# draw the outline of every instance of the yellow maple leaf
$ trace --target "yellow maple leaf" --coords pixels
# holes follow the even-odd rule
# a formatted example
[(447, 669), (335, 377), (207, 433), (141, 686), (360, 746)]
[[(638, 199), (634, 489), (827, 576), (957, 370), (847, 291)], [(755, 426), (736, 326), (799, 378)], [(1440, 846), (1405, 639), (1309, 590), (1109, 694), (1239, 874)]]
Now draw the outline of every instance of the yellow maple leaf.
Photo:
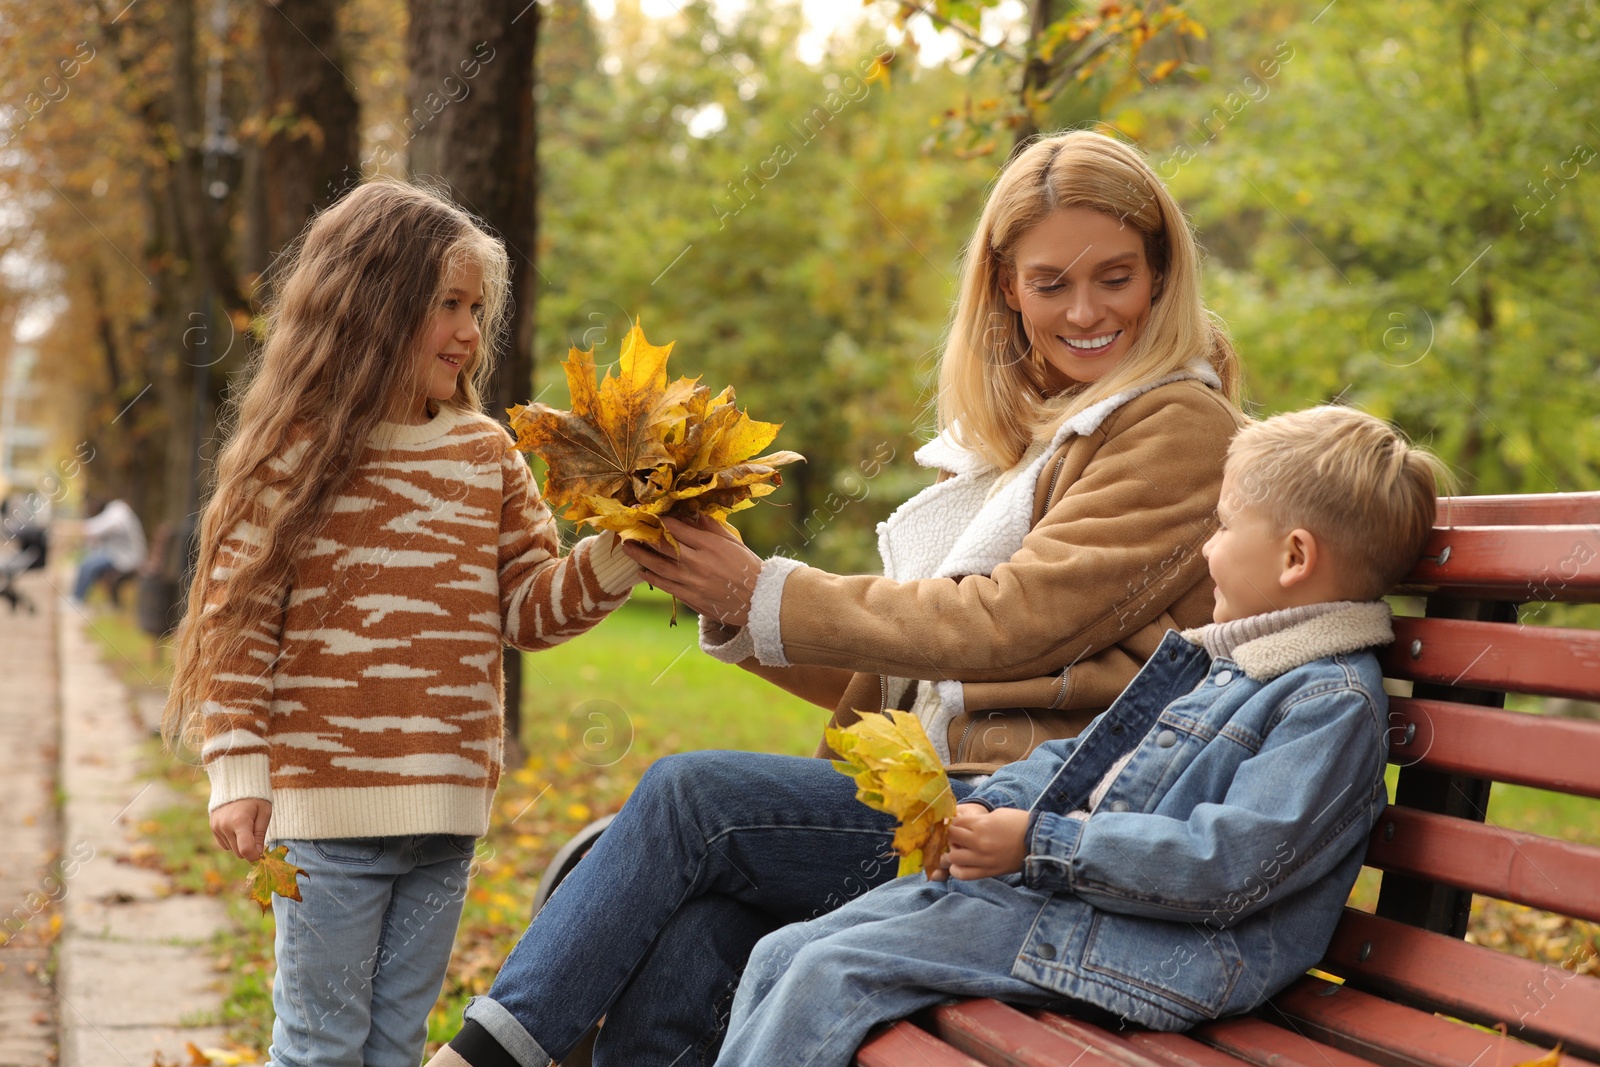
[(249, 898), (265, 912), (271, 908), (271, 898), (275, 894), (297, 901), (302, 899), (298, 886), (298, 876), (303, 875), (310, 877), (304, 870), (286, 860), (288, 848), (285, 844), (264, 852), (251, 866), (245, 882)]
[(862, 713), (859, 721), (847, 727), (827, 729), (826, 741), (841, 758), (832, 762), (836, 770), (856, 780), (857, 799), (872, 808), (892, 815), (899, 821), (893, 846), (901, 858), (898, 874), (902, 876), (920, 870), (931, 875), (947, 847), (949, 826), (957, 807), (944, 767), (915, 714), (892, 709), (885, 714)]
[(782, 485), (778, 466), (804, 459), (797, 453), (783, 451), (757, 456), (775, 437), (781, 424), (757, 422), (738, 409), (732, 386), (713, 396), (708, 388), (684, 377), (668, 384), (665, 366), (673, 346), (650, 346), (637, 322), (623, 340), (617, 374), (598, 379), (593, 351), (571, 350), (565, 366), (573, 407), (567, 412), (537, 402), (508, 409), (518, 439), (513, 448), (539, 455), (549, 466), (543, 495), (553, 507), (566, 507), (563, 518), (616, 532), (621, 539), (676, 544), (661, 521), (668, 515), (688, 521), (705, 514), (738, 536), (726, 518)]
[(1561, 1046), (1559, 1041), (1555, 1048), (1533, 1060), (1526, 1061), (1515, 1066), (1517, 1067), (1558, 1067), (1561, 1061)]

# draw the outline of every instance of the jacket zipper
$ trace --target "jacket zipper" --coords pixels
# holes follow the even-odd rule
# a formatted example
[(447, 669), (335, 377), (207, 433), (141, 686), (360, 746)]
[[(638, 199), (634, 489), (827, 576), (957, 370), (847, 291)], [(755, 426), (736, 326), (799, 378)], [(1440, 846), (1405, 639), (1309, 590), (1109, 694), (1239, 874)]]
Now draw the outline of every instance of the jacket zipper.
[(952, 762), (961, 763), (965, 755), (968, 737), (978, 720), (972, 718), (964, 728), (962, 734), (958, 741), (956, 752)]
[(887, 683), (885, 675), (880, 674), (880, 713), (887, 714)]
[(1048, 511), (1052, 503), (1054, 493), (1059, 476), (1065, 460), (1064, 453), (1058, 460), (1051, 477), (1046, 497), (1046, 511)]

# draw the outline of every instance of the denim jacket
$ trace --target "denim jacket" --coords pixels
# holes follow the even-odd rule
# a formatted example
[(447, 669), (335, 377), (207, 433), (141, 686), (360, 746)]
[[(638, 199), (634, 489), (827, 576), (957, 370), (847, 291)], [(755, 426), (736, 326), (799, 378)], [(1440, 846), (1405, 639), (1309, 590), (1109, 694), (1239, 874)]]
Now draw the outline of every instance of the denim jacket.
[[(1174, 1030), (1257, 1007), (1321, 959), (1362, 863), (1368, 836), (1385, 805), (1386, 700), (1373, 647), (1393, 640), (1386, 604), (1351, 605), (1236, 647), (1231, 658), (1213, 659), (1199, 644), (1199, 631), (1169, 632), (1127, 690), (1077, 738), (1047, 742), (1030, 756), (997, 772), (966, 801), (1031, 811), (1022, 884), (1050, 894), (1016, 956), (1011, 975), (1097, 1006), (1153, 1029)], [(1108, 770), (1131, 749), (1133, 753), (1091, 815), (1073, 817)]]

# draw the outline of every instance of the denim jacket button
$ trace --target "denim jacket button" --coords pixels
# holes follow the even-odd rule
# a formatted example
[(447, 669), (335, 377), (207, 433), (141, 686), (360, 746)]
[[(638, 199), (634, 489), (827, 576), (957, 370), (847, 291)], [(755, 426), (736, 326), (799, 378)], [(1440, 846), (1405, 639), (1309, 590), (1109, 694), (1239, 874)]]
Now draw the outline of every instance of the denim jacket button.
[(1218, 686), (1225, 686), (1231, 681), (1233, 676), (1231, 671), (1227, 670), (1221, 670), (1215, 677), (1215, 684)]
[(1164, 729), (1156, 736), (1156, 745), (1163, 748), (1171, 747), (1176, 743), (1177, 737), (1174, 731), (1168, 729)]
[(1042, 943), (1036, 946), (1036, 954), (1041, 958), (1047, 960), (1051, 960), (1055, 958), (1056, 954), (1056, 949), (1052, 944), (1046, 943)]
[(1119, 800), (1112, 802), (1109, 806), (1109, 811), (1116, 813), (1122, 813), (1129, 810), (1129, 804), (1123, 800)]

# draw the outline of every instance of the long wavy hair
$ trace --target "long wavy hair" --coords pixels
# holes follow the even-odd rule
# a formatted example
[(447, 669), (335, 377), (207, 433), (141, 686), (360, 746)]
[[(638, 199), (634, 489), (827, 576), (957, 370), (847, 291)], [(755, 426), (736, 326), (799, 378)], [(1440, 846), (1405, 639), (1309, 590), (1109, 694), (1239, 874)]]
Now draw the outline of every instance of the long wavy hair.
[[(941, 363), (937, 406), (939, 426), (996, 467), (1010, 469), (1037, 438), (1050, 435), (1067, 418), (1106, 397), (1179, 370), (1202, 357), (1219, 375), (1224, 395), (1237, 404), (1241, 378), (1238, 359), (1221, 321), (1202, 304), (1199, 278), (1200, 251), (1191, 228), (1180, 207), (1137, 149), (1108, 135), (1081, 130), (1041, 138), (1013, 157), (998, 179), (964, 255), (959, 294)], [(1055, 392), (1031, 350), (1020, 313), (1009, 308), (1001, 282), (1015, 269), (1015, 247), (1028, 231), (1058, 209), (1088, 208), (1131, 225), (1143, 235), (1146, 259), (1157, 280), (1149, 316), (1139, 337), (1117, 367), (1093, 383)]]
[[(176, 644), (175, 670), (162, 725), (168, 744), (198, 740), (204, 693), (216, 663), (237, 657), (250, 633), (284, 608), (281, 592), (289, 587), (296, 563), (311, 545), (338, 493), (347, 485), (369, 440), (412, 399), (424, 394), (424, 373), (418, 353), (453, 269), (470, 264), (482, 271), (481, 339), (462, 367), (453, 397), (427, 403), (430, 416), (445, 407), (479, 412), (506, 320), (510, 268), (503, 246), (439, 191), (387, 178), (361, 185), (315, 217), (276, 265), (275, 297), (267, 310), (265, 340), (220, 419), (228, 440), (217, 462), (215, 487), (202, 511), (199, 554)], [(225, 559), (228, 565), (228, 596), (208, 604), (214, 572)], [(224, 541), (250, 531), (248, 551), (237, 540), (230, 558), (223, 555)]]

